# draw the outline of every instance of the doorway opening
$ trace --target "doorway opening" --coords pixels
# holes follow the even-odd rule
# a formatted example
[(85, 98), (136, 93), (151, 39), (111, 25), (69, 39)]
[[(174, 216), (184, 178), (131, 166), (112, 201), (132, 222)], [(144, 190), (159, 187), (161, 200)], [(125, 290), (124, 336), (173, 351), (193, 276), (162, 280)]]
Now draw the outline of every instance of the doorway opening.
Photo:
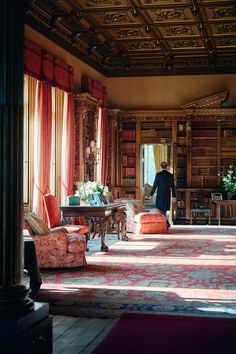
[[(140, 159), (140, 192), (143, 197), (145, 208), (155, 208), (155, 195), (152, 201), (145, 201), (144, 197), (150, 193), (155, 177), (156, 173), (160, 171), (160, 165), (162, 161), (166, 161), (168, 165), (169, 172), (173, 173), (173, 144), (154, 144), (148, 143), (150, 144), (142, 144), (140, 151), (141, 154)], [(170, 214), (171, 216), (172, 212), (171, 210)]]

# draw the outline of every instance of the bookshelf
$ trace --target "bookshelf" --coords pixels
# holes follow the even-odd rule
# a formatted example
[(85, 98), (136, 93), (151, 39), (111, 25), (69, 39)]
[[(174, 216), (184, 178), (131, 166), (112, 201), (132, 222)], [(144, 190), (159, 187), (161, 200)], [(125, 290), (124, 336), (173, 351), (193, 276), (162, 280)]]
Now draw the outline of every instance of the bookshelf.
[[(171, 157), (177, 192), (177, 202), (174, 207), (174, 217), (176, 223), (189, 223), (191, 208), (208, 207), (211, 193), (223, 193), (222, 182), (219, 174), (221, 170), (228, 169), (229, 165), (236, 165), (236, 108), (206, 107), (195, 107), (189, 107), (170, 110), (145, 111), (125, 110), (112, 110), (111, 115), (117, 122), (117, 157), (114, 172), (117, 176), (113, 188), (121, 198), (126, 197), (138, 199), (142, 198), (142, 188), (140, 178), (140, 167), (144, 168), (141, 163), (140, 148), (141, 144), (171, 144)], [(222, 210), (222, 221), (226, 223), (236, 223), (236, 217), (230, 216), (227, 210)], [(217, 222), (215, 207), (212, 205), (212, 224)], [(205, 216), (197, 215), (197, 222), (205, 222)]]
[(218, 138), (217, 121), (193, 121), (191, 127), (191, 187), (195, 188), (199, 187), (203, 188), (209, 188), (219, 186), (219, 178), (218, 174), (219, 168), (217, 156), (218, 154), (218, 146), (219, 142)]
[(141, 130), (140, 143), (143, 144), (149, 144), (147, 143), (154, 144), (162, 144), (171, 143), (172, 141), (172, 122), (166, 121), (163, 121), (159, 122), (142, 122), (141, 125)]
[(226, 122), (221, 122), (220, 146), (220, 158), (221, 170), (226, 170), (231, 165), (236, 166), (236, 121), (232, 121)]
[(177, 149), (176, 154), (177, 158), (176, 169), (176, 187), (179, 188), (183, 188), (187, 186), (187, 126), (188, 128), (187, 122), (177, 122)]
[(137, 173), (136, 168), (136, 162), (137, 158), (136, 153), (136, 122), (122, 122), (119, 134), (119, 151), (120, 157), (119, 155), (120, 164), (121, 168), (120, 169), (121, 176), (120, 177), (120, 184), (123, 188), (119, 190), (120, 197), (124, 198), (135, 199), (136, 197), (136, 182), (137, 184), (136, 177)]

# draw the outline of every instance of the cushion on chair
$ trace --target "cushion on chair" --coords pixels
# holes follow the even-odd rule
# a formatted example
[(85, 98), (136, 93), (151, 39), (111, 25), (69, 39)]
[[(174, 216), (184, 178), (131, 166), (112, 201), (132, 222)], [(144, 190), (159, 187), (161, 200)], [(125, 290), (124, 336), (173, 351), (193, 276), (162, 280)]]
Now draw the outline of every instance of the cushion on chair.
[(59, 226), (55, 227), (51, 229), (52, 232), (56, 232), (61, 230), (62, 228), (66, 230), (67, 233), (72, 234), (70, 233), (79, 234), (83, 234), (89, 232), (89, 227), (87, 226), (82, 225), (66, 224), (67, 225)]
[(43, 196), (45, 206), (48, 222), (49, 227), (52, 228), (62, 225), (61, 214), (61, 212), (56, 198), (52, 194), (48, 194)]
[(30, 213), (26, 214), (24, 218), (25, 220), (29, 225), (34, 234), (41, 235), (49, 234), (50, 230), (42, 218), (32, 212), (33, 213)]
[(23, 232), (24, 236), (26, 234), (33, 235), (34, 233), (31, 227), (28, 222), (24, 219), (23, 224)]

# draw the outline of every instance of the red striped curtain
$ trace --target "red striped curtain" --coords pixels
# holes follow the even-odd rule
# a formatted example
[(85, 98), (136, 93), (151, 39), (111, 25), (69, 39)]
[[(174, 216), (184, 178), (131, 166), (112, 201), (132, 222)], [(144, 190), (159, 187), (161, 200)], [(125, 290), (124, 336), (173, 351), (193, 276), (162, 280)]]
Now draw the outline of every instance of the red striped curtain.
[(52, 131), (52, 103), (51, 88), (49, 84), (41, 81), (37, 81), (36, 96), (36, 105), (34, 121), (34, 174), (33, 197), (33, 211), (47, 222), (46, 214), (43, 201), (43, 195), (44, 195), (50, 192), (50, 175), (51, 153)]

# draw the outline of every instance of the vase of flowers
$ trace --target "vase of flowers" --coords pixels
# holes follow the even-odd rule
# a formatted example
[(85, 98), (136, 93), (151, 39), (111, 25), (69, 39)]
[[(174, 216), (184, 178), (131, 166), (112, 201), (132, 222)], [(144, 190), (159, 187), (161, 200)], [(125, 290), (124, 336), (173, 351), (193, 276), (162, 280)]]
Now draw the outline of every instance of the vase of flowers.
[(93, 199), (91, 198), (94, 193), (99, 193), (105, 196), (106, 196), (108, 191), (108, 187), (98, 182), (93, 181), (88, 181), (86, 182), (76, 182), (77, 188), (76, 194), (78, 194), (82, 200), (89, 204), (89, 200)]
[(232, 165), (230, 165), (228, 169), (228, 170), (222, 172), (221, 175), (223, 187), (227, 193), (228, 197), (228, 199), (234, 199), (234, 198), (236, 195), (236, 168)]

